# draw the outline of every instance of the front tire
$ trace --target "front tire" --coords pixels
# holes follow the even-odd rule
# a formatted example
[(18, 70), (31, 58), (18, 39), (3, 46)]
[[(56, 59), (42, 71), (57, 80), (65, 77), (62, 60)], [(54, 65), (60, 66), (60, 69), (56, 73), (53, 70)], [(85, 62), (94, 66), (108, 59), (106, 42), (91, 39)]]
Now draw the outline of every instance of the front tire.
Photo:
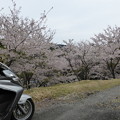
[(11, 120), (31, 120), (34, 113), (35, 108), (34, 103), (32, 99), (27, 99), (29, 100), (26, 100), (25, 104), (23, 104), (17, 105), (17, 106), (13, 112)]

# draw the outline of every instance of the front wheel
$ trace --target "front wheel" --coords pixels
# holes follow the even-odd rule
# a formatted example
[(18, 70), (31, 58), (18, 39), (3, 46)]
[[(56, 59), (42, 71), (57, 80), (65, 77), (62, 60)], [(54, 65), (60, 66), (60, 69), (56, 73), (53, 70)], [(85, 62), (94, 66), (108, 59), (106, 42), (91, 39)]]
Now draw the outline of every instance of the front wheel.
[(34, 105), (34, 101), (33, 103), (32, 99), (27, 99), (29, 100), (25, 100), (27, 101), (23, 104), (17, 105), (17, 106), (13, 112), (12, 119), (10, 120), (31, 120), (32, 117), (34, 113), (35, 108)]

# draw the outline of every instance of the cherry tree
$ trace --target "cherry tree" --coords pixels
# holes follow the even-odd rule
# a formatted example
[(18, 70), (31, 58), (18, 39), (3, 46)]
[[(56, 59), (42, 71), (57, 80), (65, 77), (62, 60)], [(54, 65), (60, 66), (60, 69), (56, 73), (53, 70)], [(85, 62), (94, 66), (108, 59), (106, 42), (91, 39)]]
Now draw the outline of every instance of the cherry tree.
[(111, 28), (113, 27), (108, 26), (108, 27), (105, 31), (104, 29), (104, 33), (101, 33), (97, 35), (94, 36), (96, 37), (91, 38), (93, 41), (93, 45), (99, 48), (99, 52), (98, 50), (100, 56), (99, 57), (101, 63), (104, 68), (106, 66), (107, 69), (111, 74), (113, 78), (116, 78), (116, 68), (119, 66), (120, 62), (120, 27), (114, 26), (116, 27)]
[[(10, 14), (6, 15), (6, 14), (1, 13), (0, 18), (0, 60), (5, 63), (16, 71), (23, 73), (25, 70), (25, 72), (34, 73), (37, 67), (41, 68), (40, 63), (46, 62), (45, 59), (46, 54), (49, 48), (50, 43), (54, 36), (55, 32), (50, 29), (47, 28), (46, 21), (46, 16), (47, 14), (44, 10), (44, 13), (42, 13), (40, 18), (37, 20), (26, 18), (24, 18), (20, 16), (21, 8), (17, 9), (16, 3), (12, 0), (13, 6), (12, 10), (10, 7)], [(28, 76), (28, 74), (25, 75)], [(29, 77), (30, 79), (32, 78), (30, 77)], [(28, 79), (27, 77), (26, 80)]]
[(5, 50), (8, 57), (9, 58), (7, 62), (8, 65), (11, 65), (12, 61), (14, 61), (18, 59), (25, 54), (31, 53), (32, 52), (34, 54), (33, 52), (40, 51), (40, 47), (43, 45), (41, 44), (45, 42), (49, 42), (51, 41), (54, 34), (50, 29), (48, 30), (47, 31), (47, 27), (45, 24), (46, 19), (46, 15), (45, 12), (43, 13), (38, 21), (36, 21), (33, 19), (23, 18), (19, 16), (20, 14), (20, 8), (18, 9), (17, 10), (16, 5), (13, 1), (14, 8), (13, 6), (13, 9), (10, 9), (10, 14), (8, 15), (1, 14), (0, 19), (0, 34), (1, 40), (0, 38), (0, 43), (2, 43), (6, 49), (3, 50), (5, 55)]
[(69, 40), (69, 42), (66, 42), (66, 47), (64, 48), (65, 56), (65, 57), (69, 64), (69, 66), (74, 74), (77, 78), (79, 80), (84, 80), (89, 79), (89, 75), (90, 71), (95, 64), (96, 64), (97, 60), (96, 53), (97, 55), (96, 49), (88, 42), (89, 43), (85, 42), (81, 42), (75, 45), (73, 42), (73, 40)]
[(77, 58), (79, 62), (80, 64), (81, 62), (81, 66), (79, 75), (82, 80), (84, 80), (89, 79), (90, 75), (90, 72), (93, 67), (98, 63), (98, 58), (97, 57), (98, 55), (96, 49), (88, 42), (80, 42), (82, 43), (78, 43), (78, 47)]
[(70, 70), (70, 72), (71, 70), (79, 81), (79, 78), (77, 72), (76, 73), (77, 68), (74, 67), (75, 60), (74, 57), (75, 59), (76, 49), (75, 51), (76, 47), (73, 42), (73, 39), (69, 39), (68, 43), (67, 41), (64, 41), (64, 42), (66, 45), (62, 50), (64, 54), (63, 54), (65, 58), (68, 63), (68, 67)]

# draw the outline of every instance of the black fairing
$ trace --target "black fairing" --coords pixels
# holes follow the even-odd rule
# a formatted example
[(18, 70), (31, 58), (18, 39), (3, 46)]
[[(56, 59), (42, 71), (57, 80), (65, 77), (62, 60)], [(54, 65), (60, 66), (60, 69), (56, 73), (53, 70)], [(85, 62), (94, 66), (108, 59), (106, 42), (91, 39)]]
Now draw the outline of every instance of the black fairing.
[(4, 70), (8, 69), (9, 70), (12, 72), (11, 69), (10, 69), (6, 66), (3, 65), (5, 64), (0, 63), (0, 120), (11, 120), (11, 117), (12, 113), (16, 106), (23, 92), (23, 88), (17, 83), (18, 82), (13, 80), (13, 79), (6, 76), (5, 75), (3, 71)]
[(2, 80), (4, 79), (0, 80), (0, 120), (11, 120), (10, 117), (11, 119), (12, 112), (17, 104), (23, 92), (23, 88), (20, 86), (12, 82), (12, 80)]
[(5, 115), (6, 115), (7, 112), (9, 112), (9, 110), (15, 98), (16, 94), (14, 92), (6, 90), (0, 89), (0, 115), (1, 117)]

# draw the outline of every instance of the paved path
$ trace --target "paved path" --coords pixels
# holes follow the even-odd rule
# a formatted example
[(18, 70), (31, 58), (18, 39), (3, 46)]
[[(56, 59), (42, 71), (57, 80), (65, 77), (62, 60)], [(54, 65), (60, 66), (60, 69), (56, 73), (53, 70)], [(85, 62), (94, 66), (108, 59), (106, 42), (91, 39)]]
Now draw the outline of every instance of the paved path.
[(97, 93), (93, 95), (90, 95), (88, 98), (71, 103), (63, 103), (52, 105), (46, 108), (42, 109), (41, 108), (38, 112), (37, 110), (32, 120), (120, 120), (120, 86), (118, 86), (111, 89), (106, 90), (102, 92)]

